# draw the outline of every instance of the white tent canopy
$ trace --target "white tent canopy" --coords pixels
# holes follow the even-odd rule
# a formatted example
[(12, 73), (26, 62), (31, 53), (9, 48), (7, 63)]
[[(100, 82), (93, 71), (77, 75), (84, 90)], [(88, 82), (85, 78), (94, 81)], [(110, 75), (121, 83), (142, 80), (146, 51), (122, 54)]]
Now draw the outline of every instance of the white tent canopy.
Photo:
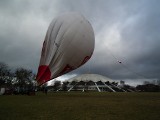
[(115, 81), (107, 77), (101, 75), (95, 74), (81, 74), (83, 75), (76, 76), (70, 79), (69, 79), (65, 81), (72, 82), (73, 81), (78, 82), (82, 81), (89, 82), (87, 81), (99, 82), (97, 81), (105, 82), (110, 81), (108, 82), (113, 82)]

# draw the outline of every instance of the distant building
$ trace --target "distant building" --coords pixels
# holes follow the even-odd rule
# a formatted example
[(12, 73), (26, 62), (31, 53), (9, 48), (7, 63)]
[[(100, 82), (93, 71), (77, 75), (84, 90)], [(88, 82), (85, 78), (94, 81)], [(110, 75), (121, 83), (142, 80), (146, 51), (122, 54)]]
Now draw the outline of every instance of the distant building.
[(81, 92), (88, 91), (96, 91), (100, 92), (104, 91), (113, 92), (124, 92), (124, 90), (116, 85), (118, 85), (118, 82), (116, 82), (113, 80), (107, 77), (101, 75), (95, 74), (83, 74), (78, 76), (77, 76), (63, 82), (62, 88), (59, 90), (74, 91), (83, 91)]

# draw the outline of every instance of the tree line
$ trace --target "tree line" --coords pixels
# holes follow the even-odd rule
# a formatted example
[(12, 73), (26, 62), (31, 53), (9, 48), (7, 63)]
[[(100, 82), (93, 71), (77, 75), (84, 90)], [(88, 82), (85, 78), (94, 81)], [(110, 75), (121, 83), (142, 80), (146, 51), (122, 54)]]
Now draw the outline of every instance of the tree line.
[(36, 83), (35, 79), (35, 75), (32, 70), (26, 69), (21, 67), (19, 68), (14, 69), (16, 70), (11, 69), (5, 62), (0, 62), (0, 88), (5, 88), (6, 90), (6, 95), (7, 93), (7, 88), (8, 90), (8, 94), (12, 93), (17, 94), (25, 94), (27, 93), (35, 90)]

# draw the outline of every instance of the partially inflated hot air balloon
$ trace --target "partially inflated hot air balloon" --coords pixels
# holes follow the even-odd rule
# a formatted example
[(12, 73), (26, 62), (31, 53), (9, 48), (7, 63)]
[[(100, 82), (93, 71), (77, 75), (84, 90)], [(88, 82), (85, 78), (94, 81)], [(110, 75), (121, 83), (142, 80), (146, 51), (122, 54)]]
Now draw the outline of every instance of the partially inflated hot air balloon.
[(51, 23), (46, 34), (46, 36), (43, 45), (40, 62), (37, 75), (37, 81), (39, 85), (40, 85), (46, 82), (59, 76), (69, 72), (79, 67), (88, 61), (91, 57), (94, 50), (95, 39), (93, 29), (91, 25), (88, 20), (85, 19), (81, 14), (77, 13), (68, 13), (60, 16), (54, 19)]

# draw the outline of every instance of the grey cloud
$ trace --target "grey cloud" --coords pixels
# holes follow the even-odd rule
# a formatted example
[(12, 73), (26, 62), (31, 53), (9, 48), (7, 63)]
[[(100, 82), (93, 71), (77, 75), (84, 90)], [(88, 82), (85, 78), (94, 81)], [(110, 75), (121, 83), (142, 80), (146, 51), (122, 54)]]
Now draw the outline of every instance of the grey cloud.
[[(105, 75), (115, 79), (141, 79), (141, 76), (136, 75), (134, 72), (136, 72), (145, 76), (150, 79), (155, 78), (160, 79), (159, 70), (160, 72), (160, 57), (159, 53), (160, 45), (160, 33), (159, 35), (160, 27), (160, 10), (159, 6), (160, 2), (157, 0), (133, 0), (135, 1), (129, 0), (103, 0), (99, 1), (95, 0), (83, 0), (79, 1), (71, 0), (60, 0), (54, 1), (50, 0), (46, 1), (42, 0), (37, 0), (33, 1), (31, 0), (25, 1), (11, 0), (6, 1), (0, 1), (0, 57), (0, 61), (4, 61), (13, 67), (17, 67), (19, 66), (26, 67), (32, 69), (36, 72), (38, 67), (41, 49), (44, 38), (49, 24), (54, 17), (65, 12), (74, 11), (82, 13), (91, 23), (94, 29), (96, 40), (96, 44), (94, 53), (90, 61), (80, 68), (68, 74), (77, 74), (84, 73), (88, 71), (99, 74)], [(117, 62), (119, 60), (123, 62), (124, 66)], [(125, 66), (129, 68), (127, 70)]]
[[(124, 79), (128, 78), (133, 79), (155, 78), (160, 78), (159, 71), (159, 62), (160, 56), (158, 52), (160, 47), (159, 40), (159, 34), (160, 28), (159, 21), (160, 17), (158, 5), (158, 1), (149, 2), (151, 1), (132, 2), (131, 1), (124, 4), (116, 2), (121, 7), (115, 7), (114, 11), (111, 7), (108, 7), (112, 10), (108, 11), (103, 7), (99, 10), (95, 10), (95, 16), (98, 16), (100, 20), (92, 24), (97, 26), (95, 31), (97, 32), (96, 35), (101, 32), (105, 35), (104, 28), (110, 30), (111, 26), (118, 23), (118, 29), (120, 36), (120, 41), (116, 43), (113, 47), (109, 46), (110, 49), (109, 52), (107, 46), (101, 45), (104, 43), (110, 41), (104, 40), (106, 38), (101, 37), (97, 37), (96, 42), (96, 46), (95, 53), (93, 57), (94, 61), (97, 61), (92, 66), (92, 72), (101, 74), (109, 76), (116, 79)], [(119, 64), (116, 60), (122, 60), (122, 62), (125, 66)], [(85, 71), (86, 67), (82, 67), (79, 71)], [(105, 12), (101, 13), (101, 9), (107, 11), (105, 17)], [(115, 3), (112, 3), (112, 7), (114, 8)], [(99, 17), (97, 14), (99, 11)], [(101, 26), (101, 22), (102, 24), (104, 26)]]

